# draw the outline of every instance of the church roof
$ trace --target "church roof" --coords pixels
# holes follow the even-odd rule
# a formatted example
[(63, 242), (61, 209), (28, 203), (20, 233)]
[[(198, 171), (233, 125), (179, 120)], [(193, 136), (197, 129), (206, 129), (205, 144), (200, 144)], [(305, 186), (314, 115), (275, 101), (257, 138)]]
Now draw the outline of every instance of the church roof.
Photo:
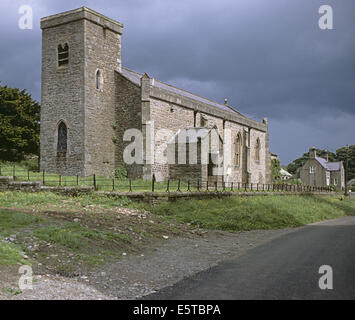
[[(239, 116), (246, 117), (230, 106), (213, 101), (198, 95), (171, 85), (153, 78), (150, 78), (150, 84), (155, 87), (186, 97), (218, 108), (227, 111), (237, 113)], [(134, 83), (140, 86), (140, 80), (143, 74), (130, 70), (126, 68), (122, 67), (121, 73), (127, 78)]]
[(339, 171), (341, 168), (342, 161), (336, 162), (327, 162), (326, 159), (319, 157), (314, 158), (322, 165), (322, 167), (329, 171)]

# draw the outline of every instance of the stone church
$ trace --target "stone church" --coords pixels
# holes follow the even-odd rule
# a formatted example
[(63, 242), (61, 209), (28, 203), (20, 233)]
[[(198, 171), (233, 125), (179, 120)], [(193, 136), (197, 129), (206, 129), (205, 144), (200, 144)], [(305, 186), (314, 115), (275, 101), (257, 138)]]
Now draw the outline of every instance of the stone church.
[[(130, 177), (137, 178), (164, 180), (171, 178), (231, 181), (245, 183), (269, 183), (271, 179), (271, 165), (269, 149), (268, 123), (266, 118), (261, 122), (248, 118), (227, 104), (216, 102), (157, 80), (145, 73), (141, 74), (123, 67), (121, 53), (123, 25), (88, 8), (84, 7), (46, 17), (41, 19), (42, 39), (42, 90), (40, 148), (40, 169), (48, 172), (72, 175), (88, 176), (93, 174), (111, 176), (116, 167), (125, 166)], [(198, 131), (202, 129), (204, 133), (196, 139), (190, 139), (182, 143), (188, 145), (186, 153), (195, 144), (199, 154), (202, 144), (213, 132), (217, 133), (217, 145), (197, 156), (197, 163), (167, 163), (154, 161), (153, 152), (159, 149), (165, 156), (172, 147), (182, 145), (180, 139), (185, 129)], [(142, 132), (141, 147), (143, 160), (139, 163), (127, 163), (124, 159), (125, 150), (133, 142), (125, 137), (125, 133), (130, 129)], [(217, 178), (210, 161), (215, 156), (222, 159), (217, 166), (222, 168)], [(200, 162), (203, 157), (208, 159), (207, 163)], [(162, 130), (167, 130), (167, 135), (161, 135)]]

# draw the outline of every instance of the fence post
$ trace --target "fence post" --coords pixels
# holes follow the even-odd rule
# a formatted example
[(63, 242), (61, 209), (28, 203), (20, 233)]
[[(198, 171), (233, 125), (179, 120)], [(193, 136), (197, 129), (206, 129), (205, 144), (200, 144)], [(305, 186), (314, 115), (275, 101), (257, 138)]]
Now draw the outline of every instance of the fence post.
[(208, 179), (207, 177), (206, 187), (206, 191), (209, 191), (209, 184)]
[(114, 178), (112, 180), (112, 191), (115, 191), (115, 187)]
[(96, 183), (96, 174), (93, 174), (93, 180), (94, 190), (96, 191), (97, 190)]
[(245, 193), (247, 190), (247, 183), (245, 183)]
[(59, 175), (59, 186), (61, 186), (61, 175)]
[(190, 180), (188, 180), (188, 186), (187, 191), (190, 192), (191, 191), (190, 188)]
[(169, 188), (170, 190), (170, 179), (168, 179), (167, 183), (167, 187), (166, 192), (170, 192)]
[(155, 176), (153, 173), (152, 180), (152, 192), (156, 191), (155, 190)]
[(28, 168), (27, 173), (27, 178), (29, 182), (30, 180), (30, 171)]
[(15, 182), (15, 165), (13, 165), (13, 179)]
[(217, 185), (217, 181), (215, 181), (215, 191), (218, 191)]
[(129, 192), (132, 192), (132, 182), (130, 178), (129, 181)]
[(198, 178), (197, 183), (197, 190), (200, 191), (200, 181)]
[(1, 165), (0, 167), (0, 177), (1, 175)]
[(76, 184), (78, 187), (79, 183), (79, 177), (80, 176), (76, 175)]
[(179, 178), (178, 180), (178, 186), (177, 191), (180, 192), (181, 192), (180, 187), (181, 182)]
[(233, 180), (231, 183), (231, 191), (233, 191)]

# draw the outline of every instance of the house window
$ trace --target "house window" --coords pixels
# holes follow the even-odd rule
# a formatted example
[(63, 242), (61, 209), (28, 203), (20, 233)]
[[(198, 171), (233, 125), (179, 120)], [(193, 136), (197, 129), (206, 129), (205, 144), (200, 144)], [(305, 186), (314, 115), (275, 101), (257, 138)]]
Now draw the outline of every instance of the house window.
[(334, 185), (337, 185), (338, 183), (337, 179), (335, 177), (334, 179)]
[(67, 151), (67, 127), (64, 122), (61, 122), (58, 127), (58, 136), (57, 151), (62, 153)]
[(241, 162), (241, 146), (242, 140), (241, 135), (239, 132), (236, 138), (235, 147), (234, 164), (235, 166), (239, 167)]
[(255, 146), (255, 161), (260, 161), (260, 140), (261, 139), (257, 138)]
[(69, 47), (67, 43), (63, 44), (65, 45), (58, 45), (58, 66), (64, 66), (69, 64)]
[(309, 172), (310, 174), (314, 174), (315, 172), (315, 168), (316, 167), (312, 166), (308, 169), (311, 170)]

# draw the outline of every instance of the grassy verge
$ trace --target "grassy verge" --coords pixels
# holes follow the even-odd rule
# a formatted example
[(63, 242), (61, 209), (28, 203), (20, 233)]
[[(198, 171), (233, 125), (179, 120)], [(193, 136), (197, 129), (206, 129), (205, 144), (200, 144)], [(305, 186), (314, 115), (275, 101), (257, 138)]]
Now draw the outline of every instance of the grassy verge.
[(1, 192), (0, 197), (0, 265), (32, 263), (35, 273), (58, 273), (64, 275), (80, 275), (107, 262), (118, 260), (125, 253), (139, 252), (144, 246), (151, 245), (155, 240), (178, 235), (186, 236), (195, 228), (215, 229), (235, 232), (258, 229), (271, 229), (300, 226), (322, 220), (340, 217), (355, 212), (355, 200), (346, 199), (341, 202), (338, 198), (305, 196), (272, 196), (234, 197), (219, 199), (181, 201), (165, 203), (155, 206), (134, 203), (127, 199), (116, 199), (99, 194), (94, 194), (71, 197), (49, 193)]
[(174, 203), (163, 203), (157, 206), (151, 207), (149, 210), (154, 213), (171, 219), (208, 229), (216, 229), (234, 232), (259, 229), (273, 229), (289, 227), (296, 227), (323, 220), (335, 218), (355, 213), (355, 199), (346, 199), (342, 201), (334, 197), (295, 196), (271, 196), (261, 197), (256, 196), (254, 197), (234, 197), (219, 199), (179, 201)]
[[(70, 276), (83, 274), (106, 263), (121, 258), (123, 254), (138, 252), (145, 246), (158, 239), (164, 239), (164, 236), (172, 236), (182, 234), (185, 226), (169, 222), (163, 217), (153, 215), (143, 209), (142, 206), (136, 205), (127, 199), (115, 199), (100, 195), (84, 195), (76, 197), (63, 196), (49, 193), (1, 192), (0, 197), (0, 264), (8, 265), (32, 261), (35, 273), (52, 273)], [(27, 256), (25, 262), (23, 256)]]

